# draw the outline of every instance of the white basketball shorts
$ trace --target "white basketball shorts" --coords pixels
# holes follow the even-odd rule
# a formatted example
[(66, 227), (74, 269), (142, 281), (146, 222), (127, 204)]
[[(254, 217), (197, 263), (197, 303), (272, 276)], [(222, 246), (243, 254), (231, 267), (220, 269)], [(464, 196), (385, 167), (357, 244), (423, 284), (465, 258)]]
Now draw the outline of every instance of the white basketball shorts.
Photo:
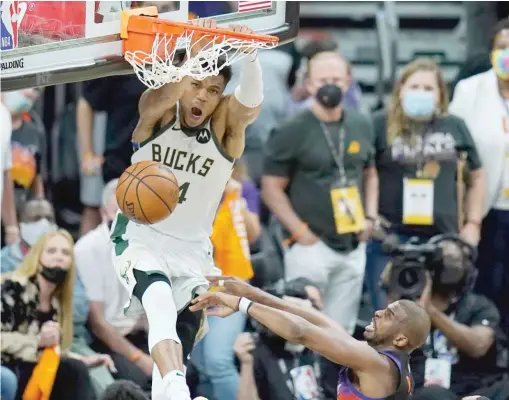
[(112, 227), (112, 238), (114, 245), (112, 252), (113, 263), (118, 277), (128, 292), (130, 299), (124, 309), (125, 316), (136, 316), (144, 313), (141, 301), (132, 294), (136, 283), (133, 272), (135, 268), (148, 274), (158, 273), (166, 276), (171, 282), (174, 300), (178, 313), (188, 305), (195, 295), (208, 291), (209, 285), (206, 276), (220, 275), (220, 270), (214, 265), (212, 242), (208, 239), (201, 241), (188, 241), (165, 235), (155, 231), (149, 226), (139, 225), (128, 221), (126, 217), (119, 213)]

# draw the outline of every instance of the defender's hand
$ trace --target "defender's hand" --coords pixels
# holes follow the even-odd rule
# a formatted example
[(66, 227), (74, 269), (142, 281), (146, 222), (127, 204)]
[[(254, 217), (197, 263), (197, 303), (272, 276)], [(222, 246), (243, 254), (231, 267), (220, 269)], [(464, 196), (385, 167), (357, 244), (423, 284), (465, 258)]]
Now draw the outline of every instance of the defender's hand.
[(240, 299), (239, 297), (220, 292), (206, 292), (192, 300), (192, 306), (190, 306), (190, 310), (194, 312), (215, 307), (212, 309), (206, 310), (206, 314), (213, 316), (226, 317), (232, 314), (238, 310), (238, 306)]
[(251, 298), (256, 288), (255, 288), (246, 282), (235, 277), (221, 276), (208, 276), (207, 278), (211, 286), (221, 287), (220, 288), (223, 293), (230, 294), (238, 297), (242, 297)]

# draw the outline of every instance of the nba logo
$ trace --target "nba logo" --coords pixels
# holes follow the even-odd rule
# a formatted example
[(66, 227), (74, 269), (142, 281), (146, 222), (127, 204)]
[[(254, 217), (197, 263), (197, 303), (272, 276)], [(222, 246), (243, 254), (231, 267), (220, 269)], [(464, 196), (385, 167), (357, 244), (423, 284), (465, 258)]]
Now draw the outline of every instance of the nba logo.
[(1, 50), (7, 50), (16, 48), (18, 45), (18, 30), (21, 23), (26, 12), (27, 6), (27, 2), (13, 1), (1, 1)]

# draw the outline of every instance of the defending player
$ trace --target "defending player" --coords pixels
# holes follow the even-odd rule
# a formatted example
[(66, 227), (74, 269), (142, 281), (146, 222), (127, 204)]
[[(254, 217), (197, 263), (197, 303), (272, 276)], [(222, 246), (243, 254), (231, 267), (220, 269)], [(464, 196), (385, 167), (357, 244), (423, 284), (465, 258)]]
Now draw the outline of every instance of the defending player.
[(249, 315), (278, 335), (289, 341), (301, 344), (338, 364), (345, 366), (341, 371), (337, 390), (338, 400), (369, 400), (373, 399), (408, 400), (412, 398), (413, 380), (409, 365), (409, 354), (415, 349), (423, 345), (430, 330), (430, 320), (425, 310), (416, 303), (408, 300), (400, 300), (390, 304), (387, 308), (376, 312), (370, 325), (366, 327), (364, 334), (366, 341), (359, 341), (350, 336), (339, 324), (312, 308), (305, 309), (280, 299), (235, 278), (216, 277), (210, 278), (213, 285), (224, 286), (225, 292), (211, 292), (202, 294), (193, 301), (192, 311), (199, 311), (211, 307), (218, 307), (207, 312), (210, 315), (225, 317), (239, 310)]
[[(227, 182), (231, 174), (234, 160), (240, 157), (244, 149), (245, 129), (258, 115), (263, 96), (261, 68), (255, 53), (243, 58), (239, 85), (232, 96), (222, 96), (231, 75), (230, 67), (223, 68), (218, 75), (199, 81), (186, 77), (181, 82), (168, 84), (158, 90), (147, 90), (142, 96), (139, 104), (140, 120), (133, 134), (133, 141), (136, 150), (131, 161), (154, 160), (171, 167), (180, 185), (179, 203), (172, 215), (164, 220), (149, 226), (136, 224), (119, 213), (113, 226), (112, 237), (115, 247), (113, 258), (118, 275), (131, 296), (126, 313), (146, 312), (149, 324), (149, 349), (157, 367), (153, 371), (152, 399), (187, 400), (191, 398), (186, 384), (184, 362), (192, 349), (202, 318), (186, 308), (195, 294), (208, 289), (208, 281), (204, 276), (220, 272), (214, 266), (210, 239), (213, 220)], [(230, 29), (235, 32), (253, 33), (247, 26), (231, 25)], [(216, 28), (214, 20), (201, 20), (197, 24), (209, 28)]]

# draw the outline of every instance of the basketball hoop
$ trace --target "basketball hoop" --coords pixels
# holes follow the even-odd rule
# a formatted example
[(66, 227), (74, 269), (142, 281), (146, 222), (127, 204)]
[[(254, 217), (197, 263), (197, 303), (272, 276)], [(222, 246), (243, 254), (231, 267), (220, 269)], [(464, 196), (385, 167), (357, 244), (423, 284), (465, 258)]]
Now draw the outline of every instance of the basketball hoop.
[[(185, 76), (190, 76), (195, 79), (202, 80), (210, 76), (217, 76), (221, 69), (237, 61), (259, 49), (271, 49), (278, 45), (279, 37), (267, 35), (248, 34), (235, 32), (224, 29), (213, 29), (200, 27), (192, 24), (157, 19), (157, 9), (153, 7), (142, 8), (124, 11), (121, 18), (121, 37), (123, 41), (123, 53), (125, 60), (131, 64), (139, 79), (149, 88), (156, 89), (168, 83), (178, 82)], [(186, 54), (182, 62), (177, 65), (178, 61), (177, 54)], [(220, 66), (218, 62), (219, 57), (223, 57), (224, 61)]]

